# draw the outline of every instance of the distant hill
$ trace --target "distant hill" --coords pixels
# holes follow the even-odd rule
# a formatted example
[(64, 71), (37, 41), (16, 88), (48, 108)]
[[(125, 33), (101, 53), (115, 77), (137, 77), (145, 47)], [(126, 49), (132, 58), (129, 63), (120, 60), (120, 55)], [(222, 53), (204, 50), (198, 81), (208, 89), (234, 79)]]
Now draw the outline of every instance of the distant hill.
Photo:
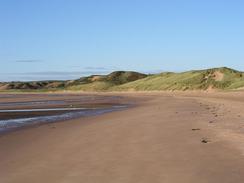
[(116, 71), (106, 75), (94, 75), (86, 77), (82, 77), (82, 78), (76, 80), (58, 81), (44, 81), (22, 82), (6, 82), (0, 83), (0, 91), (11, 91), (9, 90), (16, 91), (46, 91), (67, 90), (74, 90), (95, 91), (103, 91), (108, 90), (112, 87), (130, 82), (147, 77), (147, 75), (141, 73), (129, 71)]
[(153, 91), (168, 90), (173, 91), (177, 90), (181, 91), (190, 90), (226, 90), (239, 89), (244, 88), (244, 73), (242, 72), (225, 67), (220, 68), (216, 68), (203, 70), (195, 70), (181, 73), (165, 72), (157, 74), (148, 75), (136, 72), (126, 71), (117, 71), (107, 75), (94, 75), (87, 77), (83, 77), (79, 79), (75, 80), (61, 81), (50, 81), (28, 82), (16, 82), (0, 83), (0, 91), (55, 91), (59, 90), (78, 91)]

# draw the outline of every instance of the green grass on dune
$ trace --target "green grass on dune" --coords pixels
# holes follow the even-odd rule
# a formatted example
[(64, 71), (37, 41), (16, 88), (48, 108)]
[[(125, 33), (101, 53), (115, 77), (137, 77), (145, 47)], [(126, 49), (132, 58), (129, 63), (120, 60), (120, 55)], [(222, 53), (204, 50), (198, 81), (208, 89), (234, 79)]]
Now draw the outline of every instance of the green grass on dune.
[(65, 81), (56, 81), (34, 82), (22, 82), (0, 83), (0, 91), (28, 92), (38, 92), (61, 91), (133, 91), (157, 91), (168, 90), (172, 91), (177, 90), (181, 91), (190, 90), (208, 90), (212, 89), (221, 90), (232, 90), (239, 89), (244, 87), (244, 73), (225, 67), (220, 68), (216, 68), (203, 70), (198, 70), (179, 73), (167, 72), (151, 75), (147, 75), (135, 72), (121, 71), (117, 71), (107, 75), (94, 75), (87, 77), (83, 77), (79, 79), (75, 80)]
[[(128, 83), (117, 87), (116, 90), (134, 90), (138, 91), (169, 90), (206, 90), (210, 88), (224, 90), (232, 89), (236, 89), (244, 86), (244, 80), (243, 73), (227, 68), (223, 67), (223, 68), (210, 69), (204, 70), (191, 71), (180, 73), (163, 73), (149, 76), (143, 79)], [(215, 75), (216, 72), (223, 74), (223, 78), (220, 80), (216, 80)]]
[(73, 91), (104, 91), (109, 90), (113, 87), (119, 85), (141, 79), (147, 76), (147, 75), (141, 73), (130, 71), (116, 71), (106, 75), (94, 75), (86, 77), (82, 77), (82, 78), (76, 80), (60, 81), (44, 81), (22, 82), (18, 82), (0, 83), (0, 91), (3, 92), (7, 91), (18, 92), (35, 92), (58, 91), (64, 91), (68, 90)]
[(184, 73), (179, 73), (181, 74), (175, 73), (165, 73), (149, 76), (147, 78), (139, 80), (126, 84), (122, 85), (118, 87), (117, 86), (118, 90), (184, 90), (196, 88), (196, 87), (200, 89), (201, 87), (199, 81), (202, 77), (201, 74), (197, 73), (186, 72)]
[(85, 77), (80, 79), (81, 82), (73, 85), (69, 85), (66, 87), (65, 88), (66, 90), (79, 91), (79, 90), (84, 91), (108, 91), (112, 89), (112, 88), (116, 86), (134, 81), (140, 79), (144, 78), (147, 76), (145, 74), (137, 73), (138, 72), (124, 71), (117, 71), (115, 72), (111, 72), (113, 73), (104, 76), (94, 75), (96, 76)]
[(110, 88), (114, 86), (115, 85), (109, 82), (99, 81), (95, 81), (97, 82), (87, 83), (89, 84), (84, 84), (74, 85), (66, 88), (66, 90), (77, 91), (106, 91), (110, 89)]

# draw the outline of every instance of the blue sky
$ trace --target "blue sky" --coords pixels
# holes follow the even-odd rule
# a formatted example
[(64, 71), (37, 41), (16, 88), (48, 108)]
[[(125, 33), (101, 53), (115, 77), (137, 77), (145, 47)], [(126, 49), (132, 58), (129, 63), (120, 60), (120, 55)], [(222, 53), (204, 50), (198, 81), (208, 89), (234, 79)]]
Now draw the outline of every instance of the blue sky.
[(244, 70), (244, 0), (206, 0), (202, 1), (190, 0), (90, 0), (0, 0), (0, 81), (19, 80), (66, 79), (77, 78), (83, 75), (106, 73), (115, 70), (132, 70), (148, 72), (167, 71), (180, 71), (213, 67), (226, 66), (240, 70)]

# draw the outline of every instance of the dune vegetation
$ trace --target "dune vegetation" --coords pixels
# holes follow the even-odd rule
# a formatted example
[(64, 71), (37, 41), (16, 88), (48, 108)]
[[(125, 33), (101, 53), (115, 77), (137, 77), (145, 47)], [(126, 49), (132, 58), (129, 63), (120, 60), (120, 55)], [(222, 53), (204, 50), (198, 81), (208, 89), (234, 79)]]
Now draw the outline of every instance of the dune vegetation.
[(198, 70), (179, 73), (166, 72), (149, 76), (143, 79), (122, 85), (117, 88), (120, 90), (132, 90), (140, 91), (163, 90), (178, 90), (182, 91), (189, 90), (208, 90), (217, 89), (221, 90), (236, 89), (244, 87), (244, 73), (225, 67), (221, 67), (223, 68), (218, 68), (202, 70)]
[(10, 82), (0, 83), (0, 91), (15, 91), (13, 92), (22, 91), (32, 91), (30, 92), (37, 91), (61, 91), (65, 90), (76, 91), (105, 91), (109, 90), (114, 87), (120, 85), (147, 77), (147, 75), (141, 73), (129, 71), (116, 71), (106, 75), (93, 75), (86, 77), (82, 77), (76, 80), (58, 81), (44, 81), (22, 82)]
[(168, 90), (172, 91), (201, 90), (225, 90), (242, 89), (244, 86), (244, 73), (239, 71), (224, 67), (220, 68), (216, 68), (203, 70), (196, 70), (178, 73), (169, 72), (165, 72), (158, 74), (150, 74), (148, 75), (136, 72), (126, 71), (117, 71), (107, 75), (94, 75), (87, 77), (83, 77), (77, 80), (59, 81), (19, 82), (0, 83), (0, 91), (69, 91), (155, 91)]

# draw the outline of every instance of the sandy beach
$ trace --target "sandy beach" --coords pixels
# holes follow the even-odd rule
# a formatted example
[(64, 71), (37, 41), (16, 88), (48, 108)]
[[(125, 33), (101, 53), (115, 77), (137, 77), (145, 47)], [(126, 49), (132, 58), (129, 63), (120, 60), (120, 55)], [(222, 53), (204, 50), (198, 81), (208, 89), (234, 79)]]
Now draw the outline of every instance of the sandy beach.
[[(244, 179), (244, 127), (243, 123), (244, 93), (240, 92), (217, 93), (191, 92), (162, 92), (138, 93), (129, 92), (125, 93), (112, 93), (100, 94), (107, 96), (120, 96), (111, 102), (130, 103), (136, 104), (134, 106), (123, 110), (96, 116), (79, 118), (61, 122), (36, 126), (15, 131), (0, 136), (0, 183), (7, 183), (104, 183), (206, 183), (242, 183)], [(1, 102), (41, 100), (74, 99), (85, 94), (62, 94), (46, 96), (35, 94), (29, 96), (25, 94), (0, 98)], [(110, 103), (101, 99), (100, 103)]]

